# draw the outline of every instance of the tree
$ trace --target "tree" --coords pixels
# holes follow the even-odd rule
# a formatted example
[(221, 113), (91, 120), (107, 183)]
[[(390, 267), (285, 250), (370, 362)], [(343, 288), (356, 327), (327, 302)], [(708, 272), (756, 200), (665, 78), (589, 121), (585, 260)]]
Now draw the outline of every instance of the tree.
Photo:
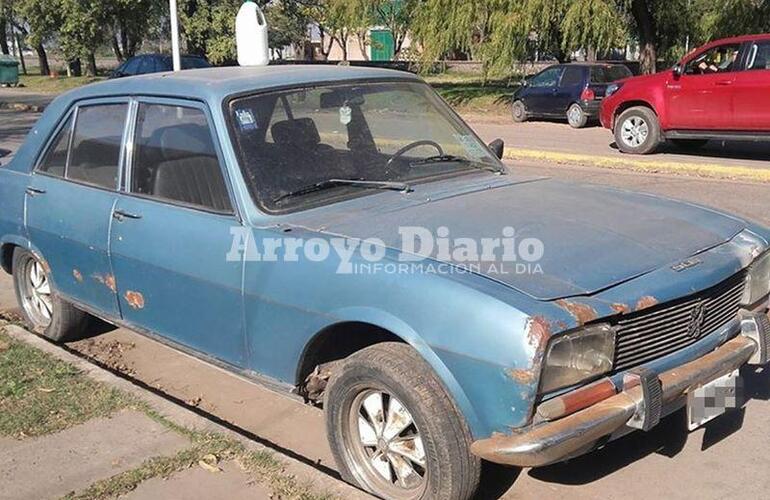
[(73, 69), (75, 74), (79, 74), (82, 61), (86, 61), (87, 74), (94, 77), (97, 71), (95, 59), (95, 49), (107, 39), (107, 22), (109, 18), (107, 4), (99, 0), (60, 0), (59, 13), (61, 17), (61, 23), (58, 31), (61, 50)]
[(11, 24), (27, 41), (37, 52), (41, 76), (50, 74), (48, 58), (44, 43), (55, 35), (59, 27), (61, 19), (59, 13), (59, 7), (56, 1), (36, 0), (5, 0), (6, 4), (10, 6), (11, 12), (10, 20)]
[(416, 12), (422, 7), (422, 3), (417, 0), (349, 0), (350, 8), (362, 13), (371, 14), (371, 20), (374, 25), (380, 25), (386, 27), (390, 32), (393, 38), (393, 54), (396, 58), (401, 51), (404, 43), (412, 27), (412, 23)]
[(110, 36), (110, 43), (117, 59), (121, 62), (135, 55), (148, 33), (160, 24), (162, 15), (168, 13), (168, 3), (163, 0), (106, 0), (105, 5), (107, 15), (112, 32)]

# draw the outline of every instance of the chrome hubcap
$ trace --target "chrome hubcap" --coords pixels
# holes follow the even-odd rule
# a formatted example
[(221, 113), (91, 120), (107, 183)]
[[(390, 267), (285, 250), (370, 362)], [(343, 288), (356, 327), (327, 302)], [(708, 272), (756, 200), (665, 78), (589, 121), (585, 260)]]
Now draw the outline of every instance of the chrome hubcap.
[(37, 326), (46, 327), (50, 324), (53, 312), (53, 305), (50, 285), (45, 271), (40, 263), (35, 259), (31, 258), (26, 263), (25, 268), (22, 295), (24, 309)]
[(410, 413), (398, 399), (383, 391), (367, 390), (357, 397), (351, 409), (351, 424), (359, 445), (359, 455), (367, 462), (367, 466), (376, 476), (388, 486), (404, 490), (414, 490), (423, 486), (426, 472), (426, 458), (422, 439)]
[(625, 120), (621, 126), (621, 138), (626, 145), (635, 148), (645, 143), (649, 134), (649, 127), (646, 121), (640, 117), (634, 116)]
[(580, 109), (574, 106), (569, 110), (568, 118), (571, 124), (576, 124), (580, 122), (582, 114)]

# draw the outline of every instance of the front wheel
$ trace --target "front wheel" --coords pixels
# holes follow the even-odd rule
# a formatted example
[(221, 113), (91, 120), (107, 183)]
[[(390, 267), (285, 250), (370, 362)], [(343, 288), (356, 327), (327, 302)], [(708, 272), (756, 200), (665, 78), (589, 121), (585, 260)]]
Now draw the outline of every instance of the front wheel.
[(381, 498), (415, 500), (419, 499), (464, 500), (472, 497), (479, 483), (481, 461), (470, 453), (471, 436), (467, 424), (429, 365), (408, 345), (397, 343), (383, 343), (364, 349), (346, 359), (332, 378), (326, 391), (327, 432), (331, 448), (343, 479)]
[(575, 103), (570, 106), (567, 112), (567, 118), (569, 125), (573, 128), (578, 129), (583, 128), (587, 125), (588, 121), (588, 117), (580, 105)]
[(653, 153), (657, 149), (661, 142), (661, 134), (659, 122), (657, 116), (650, 108), (644, 107), (634, 107), (627, 110), (620, 115), (617, 120), (614, 133), (617, 145), (622, 152), (632, 154), (648, 154)]
[(517, 123), (521, 123), (527, 121), (528, 115), (526, 107), (524, 103), (520, 99), (513, 102), (511, 110), (512, 114), (513, 121)]

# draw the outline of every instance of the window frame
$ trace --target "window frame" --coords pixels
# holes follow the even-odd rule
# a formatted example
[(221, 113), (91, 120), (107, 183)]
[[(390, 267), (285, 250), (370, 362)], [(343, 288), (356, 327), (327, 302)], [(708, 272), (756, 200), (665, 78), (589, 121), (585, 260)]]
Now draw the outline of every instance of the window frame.
[[(109, 192), (117, 193), (121, 191), (126, 152), (125, 146), (132, 116), (131, 111), (131, 99), (127, 97), (117, 97), (113, 98), (98, 98), (75, 101), (66, 112), (62, 114), (58, 122), (48, 137), (35, 162), (32, 174), (44, 176), (82, 186)], [(81, 108), (105, 105), (126, 105), (126, 112), (120, 146), (120, 154), (118, 160), (118, 173), (116, 186), (112, 188), (86, 182), (81, 180), (68, 178), (69, 165), (71, 158), (72, 143), (77, 125), (78, 114)], [(65, 164), (64, 176), (59, 176), (40, 170), (41, 165), (53, 147), (57, 135), (66, 124), (70, 117), (72, 118), (71, 128), (67, 148), (67, 157)]]
[[(123, 195), (160, 204), (209, 214), (235, 218), (240, 221), (242, 219), (233, 188), (233, 180), (230, 175), (216, 129), (215, 123), (207, 105), (202, 101), (190, 99), (170, 98), (151, 96), (137, 96), (131, 99), (131, 107), (129, 111), (129, 117), (130, 125), (124, 145), (125, 157), (120, 193)], [(199, 110), (204, 114), (226, 188), (230, 205), (230, 210), (217, 210), (209, 207), (133, 192), (131, 188), (136, 146), (136, 134), (138, 130), (138, 116), (139, 108), (141, 104), (188, 108)]]

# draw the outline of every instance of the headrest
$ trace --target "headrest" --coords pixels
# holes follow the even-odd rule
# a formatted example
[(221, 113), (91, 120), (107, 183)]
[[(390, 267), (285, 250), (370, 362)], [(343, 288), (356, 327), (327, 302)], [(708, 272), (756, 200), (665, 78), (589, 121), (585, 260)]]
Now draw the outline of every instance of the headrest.
[(170, 161), (188, 158), (196, 156), (214, 156), (216, 155), (209, 131), (204, 127), (191, 124), (172, 126), (163, 131), (160, 140), (160, 144), (164, 161)]
[(317, 127), (311, 118), (300, 118), (302, 119), (289, 120), (277, 122), (271, 127), (271, 132), (273, 140), (276, 144), (297, 146), (300, 147), (311, 147), (320, 143), (320, 136)]

